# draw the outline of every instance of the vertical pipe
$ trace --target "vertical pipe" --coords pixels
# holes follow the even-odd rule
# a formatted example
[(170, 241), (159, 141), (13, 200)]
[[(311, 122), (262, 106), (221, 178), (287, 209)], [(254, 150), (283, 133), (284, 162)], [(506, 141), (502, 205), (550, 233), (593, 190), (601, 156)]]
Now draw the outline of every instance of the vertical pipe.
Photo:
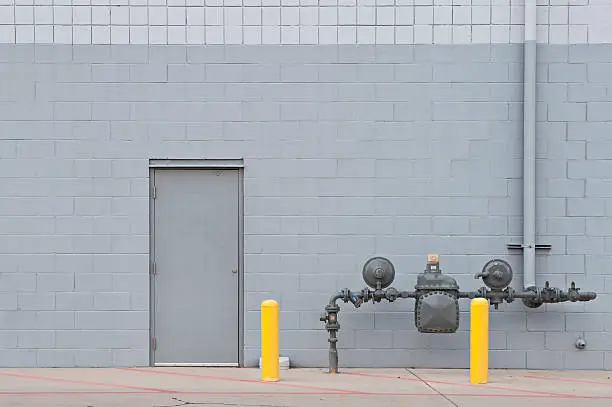
[(471, 315), (470, 328), (470, 382), (480, 384), (488, 382), (488, 333), (489, 327), (488, 318), (489, 304), (487, 299), (483, 298), (476, 298), (471, 301), (470, 308)]
[(261, 373), (263, 381), (279, 381), (279, 352), (278, 329), (278, 303), (273, 300), (266, 300), (261, 303)]
[(338, 373), (338, 363), (337, 340), (337, 335), (336, 331), (330, 331), (329, 336), (329, 373), (334, 374)]
[(524, 165), (523, 178), (523, 261), (524, 278), (523, 285), (525, 289), (536, 286), (535, 272), (536, 198), (535, 182), (536, 148), (536, 82), (537, 62), (536, 0), (525, 0), (524, 77), (524, 124), (523, 141), (524, 152), (523, 161)]

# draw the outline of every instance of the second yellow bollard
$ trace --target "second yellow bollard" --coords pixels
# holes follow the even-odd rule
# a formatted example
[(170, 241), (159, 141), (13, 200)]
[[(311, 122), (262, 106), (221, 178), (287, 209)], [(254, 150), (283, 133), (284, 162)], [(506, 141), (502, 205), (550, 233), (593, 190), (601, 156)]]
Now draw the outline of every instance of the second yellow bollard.
[(279, 354), (278, 325), (278, 303), (273, 300), (266, 300), (261, 303), (261, 373), (263, 381), (279, 381)]
[(476, 298), (471, 301), (470, 308), (471, 317), (470, 324), (470, 382), (480, 384), (487, 383), (488, 379), (488, 347), (489, 323), (488, 319), (489, 307), (489, 303), (487, 299), (483, 298)]

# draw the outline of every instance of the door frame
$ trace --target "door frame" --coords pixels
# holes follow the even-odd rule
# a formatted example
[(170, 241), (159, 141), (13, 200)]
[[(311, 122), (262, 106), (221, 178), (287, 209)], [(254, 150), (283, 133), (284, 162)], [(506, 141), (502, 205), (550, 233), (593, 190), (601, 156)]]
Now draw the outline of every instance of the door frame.
[[(149, 159), (149, 285), (149, 366), (207, 366), (244, 367), (244, 362), (244, 239), (244, 168), (243, 159)], [(155, 256), (155, 208), (154, 195), (155, 175), (156, 171), (165, 169), (181, 170), (179, 169), (209, 171), (213, 170), (226, 169), (236, 170), (238, 174), (238, 251), (237, 255), (238, 261), (238, 342), (237, 356), (238, 363), (185, 363), (173, 364), (155, 363), (155, 352), (153, 348), (153, 343), (155, 336), (155, 279), (153, 267)]]

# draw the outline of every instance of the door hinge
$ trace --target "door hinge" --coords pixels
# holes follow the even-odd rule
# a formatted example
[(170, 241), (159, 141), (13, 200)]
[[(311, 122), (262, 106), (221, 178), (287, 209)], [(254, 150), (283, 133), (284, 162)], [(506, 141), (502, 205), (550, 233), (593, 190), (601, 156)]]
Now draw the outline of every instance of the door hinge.
[(152, 198), (155, 199), (156, 199), (156, 186), (153, 186), (152, 193)]
[(154, 276), (157, 275), (156, 265), (155, 261), (152, 265), (152, 273)]
[(153, 337), (152, 340), (152, 346), (153, 350), (156, 350), (157, 348), (157, 341), (156, 337)]

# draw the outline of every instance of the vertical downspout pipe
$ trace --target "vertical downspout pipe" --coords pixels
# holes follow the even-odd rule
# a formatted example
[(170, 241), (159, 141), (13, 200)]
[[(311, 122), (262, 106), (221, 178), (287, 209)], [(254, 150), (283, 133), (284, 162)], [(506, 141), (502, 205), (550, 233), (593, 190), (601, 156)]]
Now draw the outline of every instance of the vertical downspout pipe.
[(536, 0), (525, 0), (524, 59), (524, 123), (523, 141), (524, 145), (523, 198), (523, 251), (524, 289), (528, 289), (536, 286), (535, 264), (536, 210), (535, 168), (536, 160), (536, 105), (537, 39)]

